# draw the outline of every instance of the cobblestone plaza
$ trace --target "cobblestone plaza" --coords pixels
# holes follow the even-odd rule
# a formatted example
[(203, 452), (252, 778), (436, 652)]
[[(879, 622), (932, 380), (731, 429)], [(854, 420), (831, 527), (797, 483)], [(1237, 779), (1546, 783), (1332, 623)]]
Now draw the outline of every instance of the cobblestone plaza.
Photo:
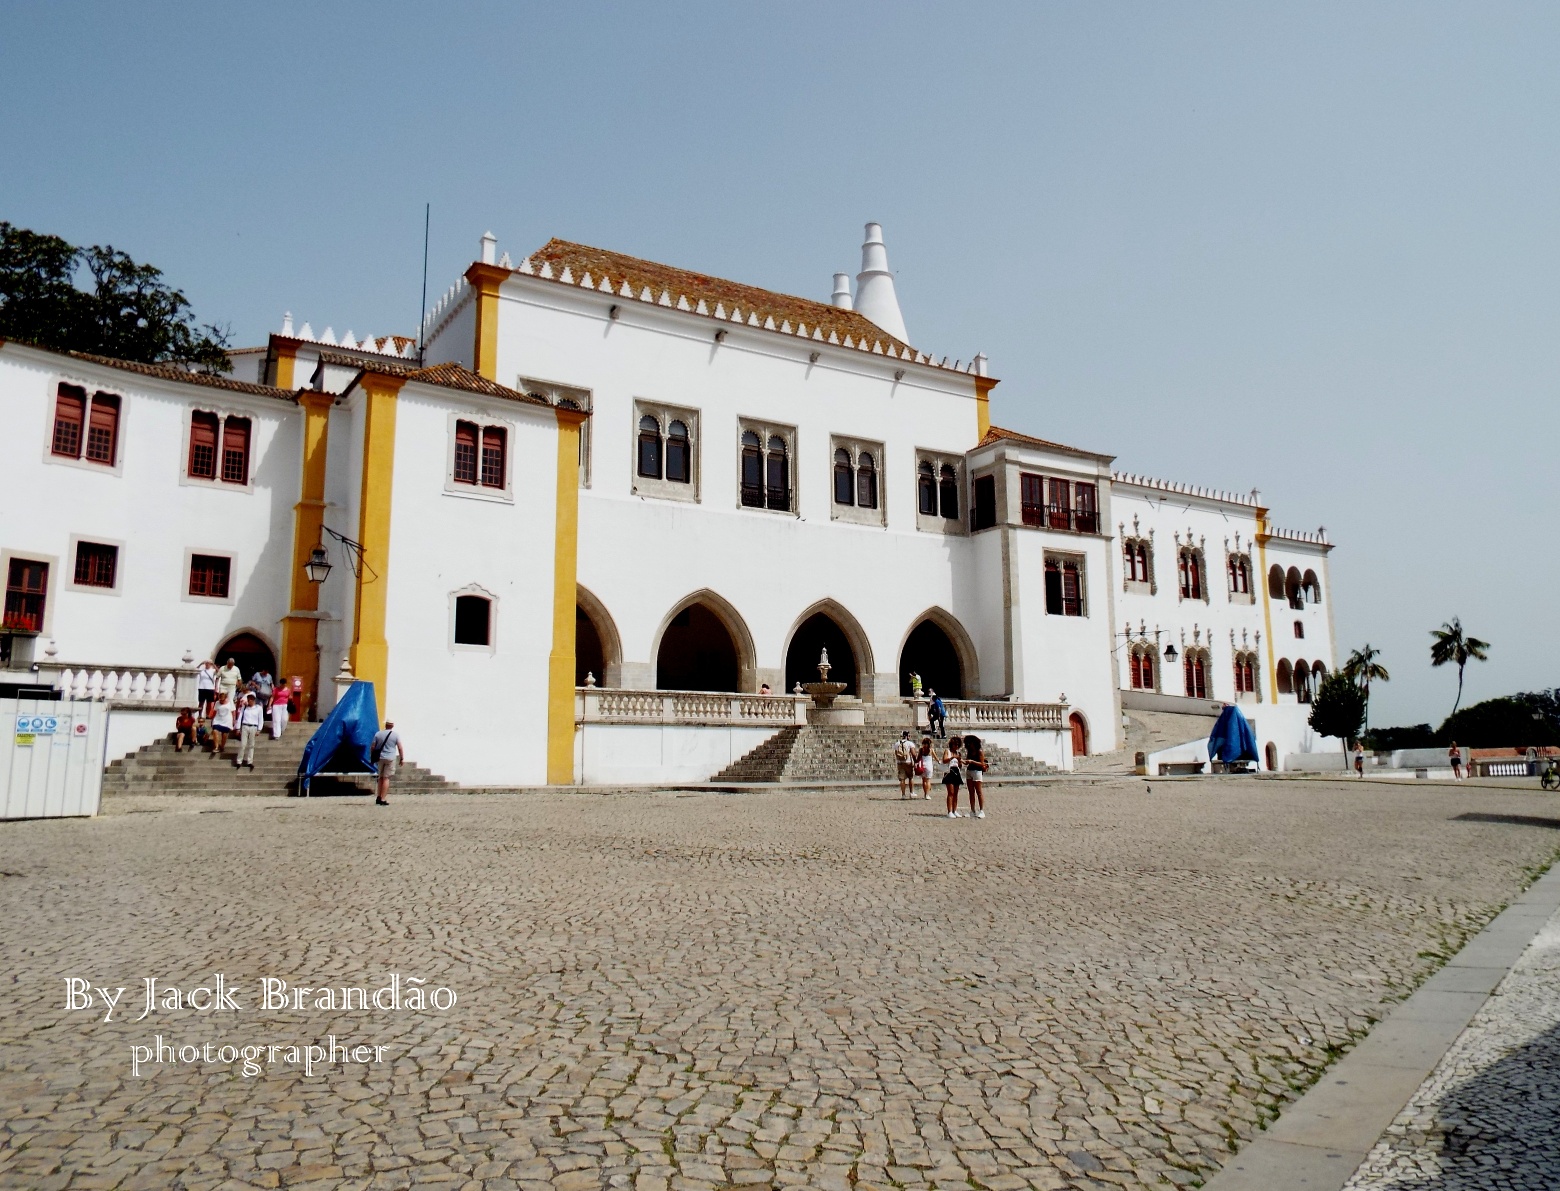
[[(1080, 781), (991, 790), (989, 819), (947, 821), (932, 803), (857, 792), (449, 795), (397, 799), (387, 811), (360, 799), (116, 799), (99, 820), (6, 824), (0, 836), (5, 983), (0, 986), (0, 1185), (27, 1188), (283, 1186), (621, 1187), (657, 1191), (735, 1186), (1081, 1188), (1189, 1186), (1222, 1164), (1374, 1019), (1498, 911), (1555, 853), (1557, 800), (1520, 790), (1232, 779), (1213, 782)], [(260, 1008), (263, 977), (297, 986), (383, 988), (392, 972), (457, 994), (450, 1009)], [(241, 1010), (145, 1009), (144, 979), (184, 989), (211, 985), (220, 971)], [(133, 1048), (261, 1047), (263, 1075), (244, 1076), (241, 1062), (161, 1061), (132, 1074)], [(326, 1046), (382, 1046), (382, 1062), (327, 1061), (310, 1075), (286, 1058), (286, 1044)], [(69, 977), (122, 996), (114, 1012), (66, 1009)]]

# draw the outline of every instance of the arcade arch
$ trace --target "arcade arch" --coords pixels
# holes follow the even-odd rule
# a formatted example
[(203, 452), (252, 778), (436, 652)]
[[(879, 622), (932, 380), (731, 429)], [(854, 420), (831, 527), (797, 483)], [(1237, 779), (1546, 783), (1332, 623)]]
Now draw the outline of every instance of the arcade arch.
[(664, 690), (753, 691), (756, 668), (753, 640), (743, 619), (730, 602), (706, 588), (683, 599), (662, 622), (655, 641), (656, 688)]
[(910, 674), (914, 672), (920, 675), (924, 689), (936, 691), (944, 697), (962, 698), (975, 697), (980, 688), (977, 655), (971, 640), (961, 624), (942, 608), (933, 607), (924, 612), (914, 621), (901, 646), (899, 657), (900, 692), (904, 697), (911, 694)]
[(818, 681), (817, 667), (821, 650), (827, 647), (831, 668), (829, 681), (847, 683), (845, 694), (870, 701), (875, 665), (869, 641), (856, 618), (834, 600), (825, 599), (811, 606), (800, 615), (788, 634), (785, 656), (784, 691), (793, 691), (797, 682), (809, 683)]
[(587, 675), (593, 676), (597, 687), (615, 687), (621, 684), (622, 646), (614, 620), (601, 601), (585, 587), (576, 585), (575, 686), (585, 686)]

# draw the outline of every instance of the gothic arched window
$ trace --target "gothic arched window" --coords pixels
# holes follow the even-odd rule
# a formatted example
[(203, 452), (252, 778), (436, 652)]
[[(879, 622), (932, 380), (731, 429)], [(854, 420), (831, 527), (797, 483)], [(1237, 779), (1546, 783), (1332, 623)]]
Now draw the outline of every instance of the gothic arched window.
[(662, 478), (662, 442), (659, 422), (654, 416), (646, 415), (640, 419), (638, 438), (638, 474), (644, 477), (658, 479)]
[(874, 457), (870, 452), (862, 451), (859, 457), (857, 472), (857, 505), (865, 509), (876, 509), (878, 505), (878, 489), (877, 472)]
[(919, 464), (917, 473), (918, 509), (921, 514), (934, 517), (937, 512), (937, 504), (938, 488), (933, 466), (930, 462), (923, 462)]
[(855, 479), (849, 451), (842, 447), (834, 452), (834, 502), (844, 505), (853, 505), (855, 498)]
[(944, 520), (957, 520), (959, 516), (959, 495), (956, 469), (950, 464), (943, 464), (940, 470), (938, 489), (939, 511)]
[(666, 458), (666, 471), (665, 478), (670, 481), (688, 484), (691, 480), (691, 442), (687, 425), (681, 420), (674, 420), (669, 424), (665, 450)]

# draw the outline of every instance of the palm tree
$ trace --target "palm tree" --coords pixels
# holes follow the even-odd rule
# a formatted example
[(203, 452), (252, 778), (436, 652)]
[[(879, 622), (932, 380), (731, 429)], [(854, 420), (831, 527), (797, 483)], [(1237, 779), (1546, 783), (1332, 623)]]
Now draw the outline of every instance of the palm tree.
[(1465, 667), (1469, 660), (1486, 660), (1490, 643), (1465, 634), (1459, 618), (1454, 616), (1450, 622), (1430, 632), (1434, 639), (1431, 648), (1432, 666), (1438, 667), (1449, 662), (1458, 665), (1459, 679), (1457, 697), (1451, 714), (1456, 712), (1461, 697)]
[(1364, 728), (1368, 731), (1368, 713), (1371, 681), (1376, 680), (1384, 682), (1390, 681), (1390, 675), (1387, 669), (1377, 661), (1381, 654), (1380, 650), (1366, 643), (1363, 647), (1352, 652), (1342, 669), (1342, 674), (1360, 687), (1365, 697), (1365, 713)]

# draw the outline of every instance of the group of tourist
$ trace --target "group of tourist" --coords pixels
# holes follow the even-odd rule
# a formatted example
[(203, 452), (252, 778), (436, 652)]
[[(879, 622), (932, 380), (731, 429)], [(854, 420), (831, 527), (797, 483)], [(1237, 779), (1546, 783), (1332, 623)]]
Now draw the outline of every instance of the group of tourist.
[(220, 669), (213, 660), (204, 660), (196, 670), (197, 707), (183, 707), (175, 723), (174, 748), (178, 752), (209, 746), (212, 757), (225, 757), (229, 738), (236, 736), (240, 745), (234, 765), (253, 769), (256, 741), (269, 716), (271, 739), (280, 739), (291, 714), (291, 693), (286, 683), (278, 682), (269, 671), (261, 667), (247, 681), (231, 656)]
[(961, 786), (968, 789), (970, 817), (984, 819), (984, 773), (989, 767), (979, 737), (969, 734), (949, 738), (939, 752), (935, 747), (931, 736), (923, 736), (918, 746), (907, 729), (902, 734), (893, 751), (901, 798), (915, 798), (915, 782), (919, 778), (922, 798), (929, 799), (933, 767), (941, 767), (946, 794), (946, 812), (948, 818), (964, 817), (959, 810), (959, 790)]

